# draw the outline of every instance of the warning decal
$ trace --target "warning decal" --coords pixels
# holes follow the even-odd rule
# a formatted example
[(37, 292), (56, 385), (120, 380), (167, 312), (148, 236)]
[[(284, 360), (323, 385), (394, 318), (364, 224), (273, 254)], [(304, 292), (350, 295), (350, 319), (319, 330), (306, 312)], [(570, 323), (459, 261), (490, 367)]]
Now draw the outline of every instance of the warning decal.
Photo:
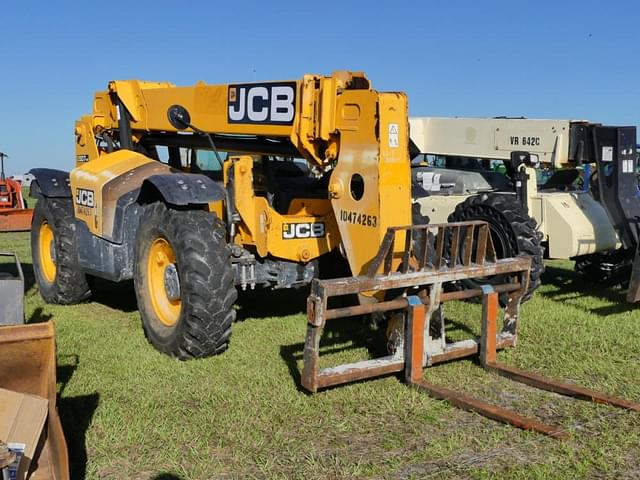
[(399, 145), (399, 131), (398, 124), (394, 123), (389, 123), (388, 127), (389, 147), (394, 148), (398, 147)]

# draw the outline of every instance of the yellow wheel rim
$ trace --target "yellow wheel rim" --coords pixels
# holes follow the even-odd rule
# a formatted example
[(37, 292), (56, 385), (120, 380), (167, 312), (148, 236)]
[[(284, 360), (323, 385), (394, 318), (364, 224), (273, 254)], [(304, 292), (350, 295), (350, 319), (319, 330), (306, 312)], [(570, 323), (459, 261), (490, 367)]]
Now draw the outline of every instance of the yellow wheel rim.
[(168, 241), (163, 238), (157, 238), (150, 246), (147, 263), (147, 280), (148, 294), (150, 298), (154, 312), (159, 320), (162, 324), (169, 327), (175, 325), (179, 319), (181, 307), (181, 302), (180, 298), (174, 298), (170, 297), (167, 291), (166, 280), (167, 268), (175, 268), (176, 258), (174, 251)]
[(40, 226), (39, 235), (39, 255), (41, 271), (46, 281), (52, 284), (55, 280), (56, 274), (56, 266), (55, 259), (53, 255), (54, 247), (54, 235), (53, 230), (49, 224), (44, 220)]

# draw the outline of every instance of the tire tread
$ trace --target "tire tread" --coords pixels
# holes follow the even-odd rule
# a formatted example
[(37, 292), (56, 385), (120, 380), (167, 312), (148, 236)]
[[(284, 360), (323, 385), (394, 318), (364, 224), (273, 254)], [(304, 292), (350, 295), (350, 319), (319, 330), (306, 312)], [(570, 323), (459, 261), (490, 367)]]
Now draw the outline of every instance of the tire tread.
[[(65, 198), (53, 198), (41, 197), (36, 204), (31, 234), (32, 260), (34, 268), (34, 272), (40, 293), (46, 302), (57, 304), (75, 304), (84, 301), (92, 294), (85, 274), (79, 266), (77, 248), (75, 242), (75, 220), (71, 199)], [(48, 286), (40, 271), (39, 260), (39, 225), (42, 219), (46, 219), (54, 231), (54, 236), (56, 259), (56, 278), (52, 284)]]
[[(469, 197), (463, 202), (457, 205), (454, 212), (448, 218), (449, 222), (476, 220), (493, 219), (507, 235), (509, 243), (516, 256), (529, 256), (532, 260), (529, 287), (522, 300), (523, 302), (529, 300), (541, 283), (541, 278), (544, 271), (544, 249), (542, 245), (542, 234), (537, 228), (537, 222), (524, 211), (514, 195), (495, 193), (486, 193)], [(501, 299), (502, 304), (506, 304), (506, 294), (502, 294)]]
[(142, 273), (140, 268), (141, 242), (136, 242), (136, 294), (146, 336), (154, 346), (165, 353), (182, 360), (205, 357), (221, 353), (228, 347), (232, 325), (235, 319), (234, 303), (237, 297), (234, 281), (234, 276), (230, 261), (230, 250), (225, 240), (225, 226), (214, 214), (201, 210), (170, 210), (163, 203), (157, 202), (146, 207), (141, 220), (140, 237), (144, 224), (157, 225), (164, 229), (172, 242), (180, 270), (182, 310), (178, 326), (173, 334), (170, 342), (158, 342), (151, 323), (144, 317), (150, 313), (145, 311)]

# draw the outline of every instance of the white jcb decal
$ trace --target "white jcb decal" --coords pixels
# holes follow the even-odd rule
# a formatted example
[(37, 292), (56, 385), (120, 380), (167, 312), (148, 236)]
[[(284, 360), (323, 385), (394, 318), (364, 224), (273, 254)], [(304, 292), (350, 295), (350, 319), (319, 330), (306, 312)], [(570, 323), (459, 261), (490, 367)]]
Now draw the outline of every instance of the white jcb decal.
[(76, 190), (75, 203), (80, 206), (89, 207), (91, 208), (94, 207), (94, 191), (85, 189), (77, 188)]
[(285, 239), (312, 238), (317, 238), (324, 237), (326, 232), (325, 224), (321, 222), (316, 223), (291, 223), (283, 224), (282, 238)]
[(229, 86), (228, 119), (229, 123), (291, 124), (294, 120), (295, 110), (295, 83), (282, 84), (242, 85)]

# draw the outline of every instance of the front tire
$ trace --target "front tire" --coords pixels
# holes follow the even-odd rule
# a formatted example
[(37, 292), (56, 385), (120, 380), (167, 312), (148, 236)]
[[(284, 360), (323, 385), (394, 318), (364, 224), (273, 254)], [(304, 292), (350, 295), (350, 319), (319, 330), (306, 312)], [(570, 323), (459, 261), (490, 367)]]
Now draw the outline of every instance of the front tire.
[(62, 304), (75, 304), (87, 299), (91, 293), (85, 273), (81, 270), (78, 264), (77, 248), (75, 242), (75, 228), (73, 208), (70, 198), (52, 198), (42, 197), (37, 201), (33, 216), (31, 232), (31, 240), (32, 260), (35, 278), (41, 295), (47, 303)]
[(146, 207), (143, 212), (136, 242), (134, 282), (138, 306), (147, 338), (160, 351), (182, 360), (204, 357), (220, 353), (227, 348), (235, 315), (233, 305), (237, 296), (230, 259), (230, 252), (225, 239), (225, 226), (214, 214), (200, 210), (177, 211), (169, 209), (162, 203), (156, 202)]
[[(526, 213), (514, 195), (487, 193), (472, 196), (456, 206), (455, 210), (448, 218), (448, 222), (458, 222), (474, 220), (480, 220), (488, 223), (495, 249), (497, 258), (504, 258), (520, 256), (529, 256), (532, 260), (530, 275), (529, 287), (522, 299), (523, 302), (529, 300), (541, 283), (541, 276), (544, 270), (544, 251), (541, 245), (542, 235), (537, 229), (537, 222)], [(505, 279), (502, 274), (485, 279), (469, 279), (459, 282), (466, 288), (477, 288), (484, 284), (498, 285), (504, 283)], [(500, 294), (500, 301), (503, 306), (507, 304), (508, 294)]]

